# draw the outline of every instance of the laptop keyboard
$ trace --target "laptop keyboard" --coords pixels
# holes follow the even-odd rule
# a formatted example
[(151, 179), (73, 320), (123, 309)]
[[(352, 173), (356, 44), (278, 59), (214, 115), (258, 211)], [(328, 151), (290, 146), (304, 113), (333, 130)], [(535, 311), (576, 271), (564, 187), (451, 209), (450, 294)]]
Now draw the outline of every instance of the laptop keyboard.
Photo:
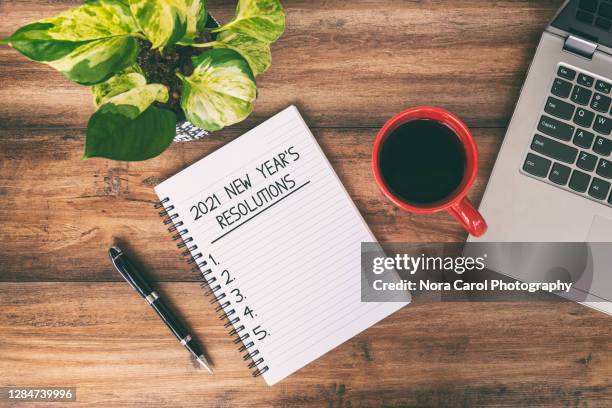
[(579, 3), (576, 15), (576, 19), (585, 23), (594, 25), (604, 30), (608, 31), (612, 29), (612, 0), (580, 0)]
[(612, 206), (612, 116), (612, 80), (595, 78), (592, 74), (561, 65), (554, 79), (535, 133), (522, 168), (525, 173), (548, 183), (573, 192), (606, 205)]

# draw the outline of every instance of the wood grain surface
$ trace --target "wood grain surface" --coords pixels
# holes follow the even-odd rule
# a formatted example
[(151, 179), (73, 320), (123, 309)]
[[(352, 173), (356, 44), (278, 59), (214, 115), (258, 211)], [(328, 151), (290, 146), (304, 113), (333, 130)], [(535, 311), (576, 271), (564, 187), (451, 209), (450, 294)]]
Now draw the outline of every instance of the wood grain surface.
[(504, 304), (439, 304), (408, 307), (339, 347), (273, 388), (247, 374), (241, 357), (196, 283), (175, 283), (161, 284), (161, 293), (180, 308), (186, 321), (203, 340), (217, 367), (216, 375), (210, 376), (198, 370), (146, 304), (124, 283), (6, 283), (0, 286), (0, 329), (2, 333), (0, 352), (0, 369), (3, 384), (49, 386), (54, 385), (77, 386), (78, 405), (103, 407), (144, 404), (155, 406), (249, 407), (364, 407), (481, 406), (610, 406), (609, 378), (612, 355), (609, 342), (612, 331), (597, 314), (572, 303)]
[[(571, 303), (446, 303), (407, 307), (272, 388), (251, 377), (235, 347), (153, 209), (153, 186), (290, 104), (297, 105), (376, 236), (382, 241), (463, 241), (466, 233), (446, 215), (416, 216), (399, 211), (383, 198), (371, 179), (370, 148), (378, 127), (392, 114), (412, 105), (431, 104), (445, 107), (460, 115), (472, 128), (481, 156), (479, 177), (470, 196), (479, 202), (539, 35), (562, 1), (497, 0), (377, 1), (285, 0), (287, 32), (273, 48), (273, 68), (258, 80), (259, 94), (254, 114), (246, 122), (197, 142), (175, 144), (158, 158), (140, 164), (81, 159), (85, 124), (93, 109), (88, 89), (71, 84), (52, 69), (29, 61), (5, 46), (0, 49), (0, 386), (75, 386), (78, 401), (67, 406), (337, 407), (536, 406), (567, 407), (612, 407), (612, 325), (609, 317)], [(218, 371), (210, 377), (197, 369), (152, 311), (112, 270), (105, 254), (113, 240), (122, 243), (148, 272), (205, 345)], [(0, 1), (0, 36), (7, 36), (23, 24), (58, 12), (80, 1), (56, 0)], [(209, 10), (223, 22), (231, 18), (235, 2), (210, 0)]]

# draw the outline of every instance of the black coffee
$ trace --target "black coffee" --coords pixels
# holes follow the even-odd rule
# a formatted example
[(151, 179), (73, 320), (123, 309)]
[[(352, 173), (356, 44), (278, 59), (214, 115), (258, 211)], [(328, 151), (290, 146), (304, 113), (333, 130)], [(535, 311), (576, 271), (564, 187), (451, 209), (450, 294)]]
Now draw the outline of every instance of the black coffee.
[(442, 201), (454, 193), (461, 183), (464, 177), (466, 160), (464, 148), (455, 133), (448, 127), (435, 121), (426, 119), (418, 119), (406, 123), (400, 126), (387, 136), (380, 152), (380, 167), (385, 184), (393, 193), (406, 202), (419, 206), (434, 204)]

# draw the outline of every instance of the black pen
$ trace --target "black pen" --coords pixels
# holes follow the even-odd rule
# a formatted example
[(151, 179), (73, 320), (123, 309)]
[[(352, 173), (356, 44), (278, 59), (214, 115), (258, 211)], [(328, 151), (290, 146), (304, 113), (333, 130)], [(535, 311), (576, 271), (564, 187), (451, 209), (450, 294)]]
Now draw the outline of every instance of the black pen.
[(212, 374), (212, 370), (200, 347), (168, 307), (159, 296), (157, 292), (153, 290), (149, 284), (126, 255), (118, 247), (114, 246), (109, 249), (109, 255), (115, 268), (132, 287), (148, 302), (170, 329), (180, 342), (195, 358), (198, 362)]

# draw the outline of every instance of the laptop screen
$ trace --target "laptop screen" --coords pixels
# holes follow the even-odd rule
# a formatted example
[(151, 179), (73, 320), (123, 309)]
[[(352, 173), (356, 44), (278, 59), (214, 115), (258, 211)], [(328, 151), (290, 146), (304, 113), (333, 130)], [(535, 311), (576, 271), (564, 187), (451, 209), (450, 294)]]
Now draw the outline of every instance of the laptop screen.
[(593, 41), (608, 47), (612, 48), (612, 0), (571, 0), (555, 20), (553, 21), (552, 26)]

